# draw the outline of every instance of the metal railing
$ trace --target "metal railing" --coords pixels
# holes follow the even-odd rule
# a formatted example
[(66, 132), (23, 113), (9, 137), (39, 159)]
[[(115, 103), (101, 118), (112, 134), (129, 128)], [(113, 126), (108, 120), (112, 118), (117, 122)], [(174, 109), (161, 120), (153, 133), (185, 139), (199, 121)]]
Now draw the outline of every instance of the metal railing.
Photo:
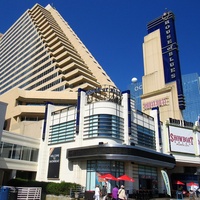
[(86, 197), (85, 196), (85, 187), (78, 187), (74, 189), (72, 187), (70, 190), (70, 197), (73, 198), (78, 199)]
[(18, 187), (16, 188), (17, 190), (17, 200), (41, 200), (41, 194), (42, 188), (40, 187)]

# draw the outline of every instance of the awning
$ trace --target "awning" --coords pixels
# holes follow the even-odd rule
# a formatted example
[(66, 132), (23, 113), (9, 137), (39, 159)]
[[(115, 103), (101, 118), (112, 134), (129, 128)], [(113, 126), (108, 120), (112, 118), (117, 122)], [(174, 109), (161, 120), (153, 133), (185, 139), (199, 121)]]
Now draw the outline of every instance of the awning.
[(68, 160), (102, 160), (100, 159), (109, 160), (128, 161), (140, 164), (148, 165), (166, 168), (174, 168), (175, 166), (175, 159), (173, 155), (170, 155), (154, 151), (150, 149), (145, 149), (140, 147), (134, 146), (122, 145), (98, 144), (100, 145), (89, 146), (77, 148), (73, 148), (67, 149), (67, 156)]

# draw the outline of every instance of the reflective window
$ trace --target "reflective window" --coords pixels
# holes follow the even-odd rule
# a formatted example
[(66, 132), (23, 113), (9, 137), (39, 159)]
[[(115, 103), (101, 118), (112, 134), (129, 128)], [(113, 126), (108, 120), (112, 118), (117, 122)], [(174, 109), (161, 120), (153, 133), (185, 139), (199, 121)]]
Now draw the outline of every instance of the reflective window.
[(64, 122), (64, 123), (57, 124), (50, 126), (50, 133), (49, 140), (49, 144), (53, 144), (66, 142), (73, 141), (75, 136), (75, 120), (71, 120), (73, 121)]
[(114, 115), (104, 114), (100, 114), (98, 115), (94, 115), (86, 117), (85, 116), (84, 122), (85, 120), (84, 132), (84, 136), (87, 137), (94, 137), (98, 136), (105, 137), (112, 137), (122, 139), (123, 135), (124, 128), (123, 127), (123, 119), (119, 117)]
[(20, 161), (21, 157), (21, 153), (22, 147), (21, 145), (15, 145), (14, 143), (12, 151), (12, 159), (19, 159)]
[(141, 146), (152, 149), (156, 150), (156, 144), (155, 133), (154, 120), (153, 118), (141, 112), (138, 111), (133, 113), (133, 120), (131, 123), (131, 130), (130, 139), (130, 143), (136, 145)]
[(12, 154), (12, 150), (13, 144), (7, 143), (2, 143), (1, 141), (2, 149), (1, 157), (10, 158), (11, 158)]
[(34, 148), (20, 145), (13, 144), (4, 142), (0, 142), (0, 157), (15, 159), (22, 160), (32, 161), (37, 162), (38, 160), (39, 149)]
[(124, 174), (124, 163), (122, 162), (116, 161), (100, 160), (98, 161), (87, 161), (87, 174), (86, 189), (87, 191), (92, 190), (94, 190), (96, 185), (99, 185), (101, 189), (103, 185), (106, 184), (108, 188), (108, 192), (111, 193), (112, 189), (116, 184), (116, 183), (119, 185), (123, 183), (118, 181), (117, 182), (114, 180), (108, 180), (106, 181), (99, 178), (101, 175), (109, 173), (113, 175), (114, 177), (118, 177)]
[(31, 149), (27, 147), (23, 147), (22, 150), (22, 158), (21, 156), (22, 160), (28, 160), (26, 161), (30, 160), (31, 150)]
[(37, 162), (38, 158), (39, 149), (38, 151), (38, 149), (32, 148), (31, 151), (31, 155), (30, 160), (33, 161)]
[(155, 167), (140, 165), (138, 166), (139, 182), (139, 188), (142, 189), (151, 190), (153, 195), (158, 193), (158, 177), (157, 168)]

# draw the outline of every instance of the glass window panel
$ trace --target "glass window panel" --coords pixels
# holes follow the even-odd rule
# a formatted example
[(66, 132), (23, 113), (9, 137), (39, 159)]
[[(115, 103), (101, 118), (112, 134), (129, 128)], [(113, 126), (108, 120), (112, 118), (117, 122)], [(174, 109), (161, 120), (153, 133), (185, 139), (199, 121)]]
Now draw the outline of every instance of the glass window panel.
[(12, 150), (13, 144), (8, 143), (4, 143), (1, 157), (10, 158), (11, 158), (12, 154)]
[[(87, 181), (86, 190), (94, 190), (96, 184), (100, 185), (101, 188), (103, 184), (106, 184), (103, 182), (99, 182), (98, 176), (102, 174), (109, 173), (110, 173), (114, 176), (117, 177), (124, 174), (124, 164), (123, 162), (115, 161), (100, 160), (98, 161), (87, 161)], [(112, 188), (116, 185), (116, 181), (110, 180), (109, 179), (110, 188), (110, 193)]]
[(3, 149), (3, 144), (5, 143), (1, 142), (0, 143), (0, 157), (1, 157)]
[(21, 159), (21, 155), (22, 147), (21, 145), (15, 145), (14, 143), (13, 147), (13, 151), (12, 156), (13, 159), (19, 159), (20, 160)]
[(22, 160), (25, 160), (30, 161), (31, 149), (28, 147), (23, 147), (22, 152)]
[(32, 149), (31, 152), (31, 157), (30, 161), (34, 161), (37, 162), (38, 160), (38, 149)]

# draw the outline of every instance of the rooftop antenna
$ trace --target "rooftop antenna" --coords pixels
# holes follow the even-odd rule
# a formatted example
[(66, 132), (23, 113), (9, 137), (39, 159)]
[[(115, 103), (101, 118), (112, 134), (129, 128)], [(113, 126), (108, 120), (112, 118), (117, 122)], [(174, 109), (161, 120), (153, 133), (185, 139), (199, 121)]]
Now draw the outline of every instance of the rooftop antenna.
[(168, 12), (168, 8), (165, 8), (165, 10), (163, 14), (164, 15), (166, 15)]
[(167, 20), (169, 16), (169, 13), (168, 8), (165, 8), (165, 12), (163, 13), (162, 18), (163, 20)]
[(54, 9), (56, 9), (53, 4), (52, 2), (51, 5)]

